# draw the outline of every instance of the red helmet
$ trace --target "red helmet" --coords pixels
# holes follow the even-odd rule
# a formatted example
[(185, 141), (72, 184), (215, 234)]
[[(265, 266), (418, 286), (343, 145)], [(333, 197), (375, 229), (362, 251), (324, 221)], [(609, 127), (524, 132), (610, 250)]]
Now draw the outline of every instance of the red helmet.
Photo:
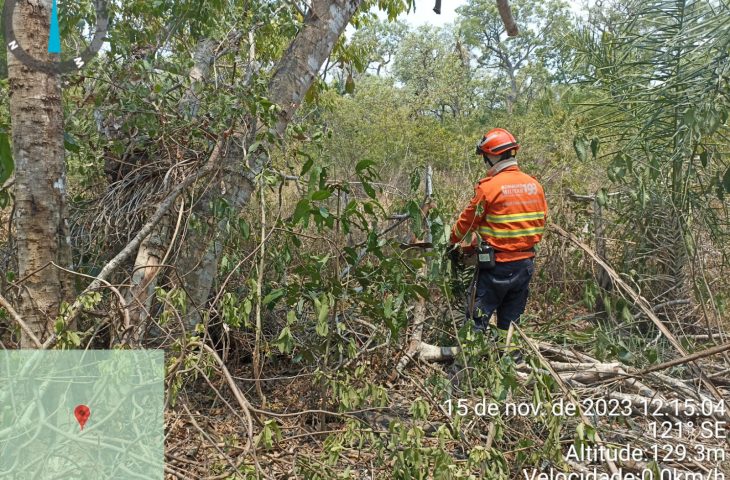
[(520, 148), (514, 136), (506, 130), (501, 128), (494, 128), (485, 134), (482, 139), (477, 145), (476, 152), (478, 154), (483, 154), (500, 155), (510, 150), (514, 150), (513, 154)]

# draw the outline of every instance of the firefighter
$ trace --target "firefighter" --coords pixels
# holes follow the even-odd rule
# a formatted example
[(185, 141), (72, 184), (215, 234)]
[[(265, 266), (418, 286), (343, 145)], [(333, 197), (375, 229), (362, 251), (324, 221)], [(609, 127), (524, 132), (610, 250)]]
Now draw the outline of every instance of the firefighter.
[(481, 245), (480, 251), (491, 254), (491, 261), (480, 262), (476, 288), (476, 299), (472, 314), (476, 329), (486, 333), (491, 315), (496, 311), (496, 323), (503, 336), (512, 322), (517, 323), (526, 306), (529, 292), (529, 284), (534, 271), (535, 246), (542, 238), (547, 216), (547, 205), (542, 186), (535, 178), (522, 172), (517, 163), (515, 156), (520, 147), (512, 134), (500, 127), (489, 131), (477, 145), (476, 153), (482, 156), (488, 168), (487, 175), (476, 184), (474, 197), (460, 215), (451, 232), (449, 253), (458, 255), (460, 242), (471, 232), (477, 233), (476, 238)]

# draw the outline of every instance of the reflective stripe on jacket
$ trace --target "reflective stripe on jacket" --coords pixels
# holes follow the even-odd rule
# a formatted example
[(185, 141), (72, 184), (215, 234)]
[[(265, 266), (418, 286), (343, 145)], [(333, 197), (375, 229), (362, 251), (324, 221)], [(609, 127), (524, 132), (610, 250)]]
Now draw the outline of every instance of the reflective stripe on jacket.
[(458, 243), (471, 231), (478, 232), (482, 238), (497, 251), (496, 260), (501, 262), (518, 260), (533, 257), (535, 252), (529, 251), (541, 240), (547, 216), (547, 206), (543, 189), (537, 180), (521, 171), (517, 165), (512, 165), (479, 181), (475, 189), (475, 195), (461, 214), (451, 233), (451, 243)]

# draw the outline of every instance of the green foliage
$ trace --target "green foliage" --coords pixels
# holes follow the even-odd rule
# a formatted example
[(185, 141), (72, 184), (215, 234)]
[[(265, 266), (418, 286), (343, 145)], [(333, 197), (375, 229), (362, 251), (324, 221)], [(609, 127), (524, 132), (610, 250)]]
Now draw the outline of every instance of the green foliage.
[(7, 180), (9, 179), (12, 174), (14, 166), (11, 149), (10, 150), (9, 137), (7, 131), (2, 131), (0, 134), (0, 187)]
[(407, 25), (401, 22), (391, 22), (376, 20), (359, 29), (354, 33), (351, 40), (351, 44), (364, 54), (360, 63), (362, 67), (357, 70), (361, 72), (371, 68), (375, 69), (375, 74), (379, 75), (382, 69), (384, 74), (391, 65), (402, 41), (408, 31)]
[[(712, 252), (727, 245), (727, 209), (721, 205), (727, 186), (727, 163), (724, 157), (730, 99), (722, 85), (727, 82), (729, 39), (721, 34), (730, 19), (730, 10), (727, 5), (705, 0), (631, 2), (622, 12), (603, 11), (606, 15), (594, 17), (575, 39), (579, 52), (575, 67), (583, 73), (587, 90), (595, 92), (594, 99), (585, 103), (575, 146), (578, 157), (584, 160), (588, 158), (588, 138), (592, 136), (591, 149), (594, 158), (606, 160), (606, 175), (616, 191), (609, 202), (608, 186), (597, 191), (596, 200), (616, 222), (608, 236), (627, 240), (626, 247), (615, 252), (609, 263), (630, 272), (643, 294), (651, 303), (693, 299), (703, 302), (711, 293), (695, 297), (692, 293), (701, 291), (690, 277), (690, 269), (697, 258), (700, 237), (713, 239)], [(632, 321), (628, 308), (619, 306), (611, 314), (620, 322)], [(690, 314), (674, 308), (676, 317)]]
[(573, 76), (568, 66), (572, 52), (568, 43), (564, 41), (573, 28), (572, 18), (567, 3), (561, 0), (553, 0), (546, 2), (531, 0), (512, 0), (510, 4), (513, 15), (519, 26), (520, 32), (518, 36), (511, 38), (507, 36), (495, 2), (490, 0), (469, 0), (465, 5), (458, 8), (459, 18), (459, 29), (466, 45), (476, 52), (476, 61), (482, 68), (495, 72), (502, 85), (501, 93), (506, 96), (506, 107), (509, 111), (520, 97), (545, 81), (556, 80), (566, 81)]
[(14, 168), (14, 164), (10, 147), (8, 133), (5, 131), (0, 131), (0, 209), (5, 208), (10, 202), (10, 194), (5, 187), (3, 188), (4, 184), (11, 176)]
[(457, 117), (475, 109), (475, 84), (472, 80), (473, 73), (469, 65), (468, 53), (455, 43), (454, 35), (449, 31), (424, 27), (403, 36), (394, 64), (394, 77), (403, 84), (410, 95), (409, 103), (420, 115), (429, 114), (444, 122), (446, 117)]
[[(267, 97), (268, 77), (305, 21), (295, 2), (139, 1), (113, 3), (109, 47), (76, 82), (64, 87), (66, 153), (74, 209), (114, 191), (135, 175), (141, 180), (123, 187), (132, 194), (118, 204), (142, 205), (122, 214), (103, 212), (116, 231), (80, 248), (82, 268), (93, 271), (116, 238), (134, 232), (159, 193), (190, 173), (211, 149), (215, 134), (254, 118), (257, 129), (243, 143), (240, 156), (225, 166), (236, 174), (248, 174), (244, 162), (267, 145), (283, 145), (258, 178), (266, 192), (266, 244), (262, 283), (249, 271), (261, 228), (257, 208), (239, 209), (221, 197), (204, 204), (211, 217), (191, 216), (181, 223), (181, 242), (186, 231), (210, 234), (217, 221), (229, 232), (215, 285), (222, 288), (193, 336), (203, 336), (208, 321), (222, 324), (234, 343), (253, 335), (252, 309), (260, 286), (262, 311), (261, 350), (267, 370), (287, 362), (314, 373), (311, 386), (318, 408), (341, 412), (342, 431), (327, 436), (319, 453), (297, 455), (294, 470), (304, 478), (349, 478), (360, 472), (341, 468), (351, 450), (374, 452), (373, 465), (395, 478), (513, 478), (518, 468), (545, 460), (561, 462), (561, 441), (592, 442), (596, 432), (587, 424), (545, 415), (530, 420), (536, 438), (511, 438), (513, 418), (441, 417), (443, 402), (466, 396), (501, 403), (517, 398), (549, 406), (557, 385), (522, 345), (534, 372), (526, 388), (509, 356), (500, 356), (494, 343), (446, 313), (451, 296), (446, 267), (436, 259), (458, 209), (463, 207), (487, 168), (473, 153), (474, 142), (490, 127), (507, 127), (520, 141), (519, 164), (548, 187), (552, 220), (590, 237), (595, 215), (612, 220), (618, 231), (605, 256), (626, 259), (624, 278), (651, 294), (645, 279), (659, 267), (645, 255), (666, 239), (653, 234), (664, 228), (693, 257), (707, 237), (690, 229), (700, 216), (714, 225), (715, 240), (726, 238), (722, 199), (730, 192), (730, 169), (727, 164), (727, 35), (720, 35), (728, 19), (725, 4), (710, 12), (705, 1), (630, 2), (631, 16), (604, 9), (578, 35), (565, 1), (511, 0), (522, 35), (507, 39), (493, 0), (468, 0), (453, 28), (414, 27), (376, 19), (375, 8), (392, 19), (415, 4), (412, 0), (367, 0), (353, 20), (354, 34), (339, 40), (327, 65), (281, 140), (272, 129), (280, 110)], [(533, 295), (543, 327), (565, 342), (582, 343), (602, 359), (617, 359), (639, 368), (662, 360), (667, 346), (640, 331), (644, 320), (630, 303), (601, 289), (580, 253), (549, 242)], [(383, 381), (405, 344), (414, 304), (425, 299), (429, 315), (423, 335), (436, 343), (462, 346), (463, 377), (452, 380), (436, 370), (413, 378), (423, 383), (393, 422), (364, 422), (351, 411), (392, 408), (396, 397)], [(190, 306), (185, 290), (167, 286), (155, 288), (154, 321), (165, 327), (175, 326)], [(188, 76), (201, 40), (213, 39), (217, 54), (209, 81), (194, 85)], [(613, 324), (587, 326), (561, 318), (565, 311), (602, 308)], [(255, 445), (265, 450), (279, 448), (283, 426), (269, 419), (258, 432)], [(64, 3), (64, 16), (89, 26), (90, 2)], [(595, 202), (582, 210), (568, 206), (562, 191), (568, 187), (581, 194), (595, 192)], [(0, 133), (0, 184), (12, 171), (7, 134)], [(424, 215), (423, 169), (434, 167), (435, 198)], [(494, 445), (455, 453), (493, 423)], [(60, 321), (55, 326), (62, 347), (77, 348), (84, 340)], [(403, 251), (399, 245), (431, 235), (435, 252)], [(202, 358), (186, 354), (175, 369), (213, 371)], [(211, 187), (229, 187), (202, 182), (184, 199), (183, 214)], [(714, 284), (695, 288), (703, 298), (713, 297), (720, 314), (729, 297), (712, 291)], [(653, 221), (657, 211), (681, 213), (684, 223)], [(171, 402), (186, 382), (176, 373), (171, 380)], [(410, 217), (391, 232), (393, 213)], [(97, 294), (82, 300), (89, 310), (103, 299)], [(575, 64), (568, 61), (576, 47), (581, 53)], [(194, 107), (185, 102), (188, 91), (197, 99)], [(183, 339), (171, 349), (184, 352)]]
[[(419, 101), (412, 92), (397, 88), (392, 80), (367, 77), (359, 81), (357, 92), (352, 96), (342, 97), (331, 92), (325, 93), (319, 112), (320, 120), (326, 124), (329, 135), (323, 141), (323, 155), (337, 159), (332, 175), (346, 176), (355, 171), (355, 167), (363, 158), (377, 162), (379, 177), (391, 178), (403, 171), (430, 164), (437, 168), (444, 168), (452, 163), (455, 158), (463, 158), (467, 140), (463, 134), (455, 133), (441, 124), (436, 117), (413, 115), (414, 101)], [(467, 142), (472, 143), (470, 136)]]
[(281, 431), (277, 422), (273, 420), (266, 420), (261, 431), (257, 436), (255, 442), (266, 450), (272, 449), (277, 441), (279, 441), (282, 437)]

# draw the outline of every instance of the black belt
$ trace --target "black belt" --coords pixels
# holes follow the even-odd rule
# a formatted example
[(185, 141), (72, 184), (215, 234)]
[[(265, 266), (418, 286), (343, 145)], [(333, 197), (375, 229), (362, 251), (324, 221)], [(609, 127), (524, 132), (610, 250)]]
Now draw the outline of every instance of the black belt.
[(496, 248), (492, 247), (496, 254), (497, 253), (535, 253), (535, 247), (530, 247), (532, 248), (524, 250), (510, 251), (500, 250)]

